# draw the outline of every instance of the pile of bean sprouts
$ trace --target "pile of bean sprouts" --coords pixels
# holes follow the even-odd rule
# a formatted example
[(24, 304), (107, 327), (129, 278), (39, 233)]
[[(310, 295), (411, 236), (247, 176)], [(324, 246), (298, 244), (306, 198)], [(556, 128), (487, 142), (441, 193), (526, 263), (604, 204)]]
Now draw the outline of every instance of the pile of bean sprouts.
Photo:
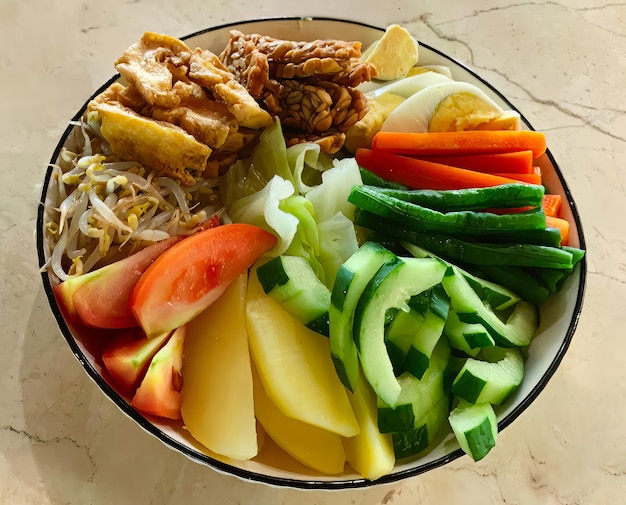
[(80, 130), (82, 140), (75, 151), (63, 148), (52, 170), (46, 202), (46, 233), (51, 254), (47, 265), (61, 281), (83, 274), (122, 258), (148, 245), (176, 235), (189, 235), (201, 229), (208, 220), (224, 211), (219, 196), (218, 179), (198, 179), (192, 187), (183, 187), (173, 179), (159, 175), (136, 162), (120, 161), (115, 158), (100, 133), (97, 113), (91, 113), (73, 125)]

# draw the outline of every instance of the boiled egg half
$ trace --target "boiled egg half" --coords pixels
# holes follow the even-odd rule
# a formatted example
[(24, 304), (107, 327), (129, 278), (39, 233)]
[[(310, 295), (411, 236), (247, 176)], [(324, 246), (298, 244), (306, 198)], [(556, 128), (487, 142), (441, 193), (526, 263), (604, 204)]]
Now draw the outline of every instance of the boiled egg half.
[(520, 128), (520, 115), (514, 111), (504, 110), (481, 90), (477, 87), (469, 83), (452, 81), (432, 84), (413, 94), (393, 110), (388, 116), (381, 127), (381, 131), (408, 132), (456, 131), (482, 129), (503, 130), (516, 130)]

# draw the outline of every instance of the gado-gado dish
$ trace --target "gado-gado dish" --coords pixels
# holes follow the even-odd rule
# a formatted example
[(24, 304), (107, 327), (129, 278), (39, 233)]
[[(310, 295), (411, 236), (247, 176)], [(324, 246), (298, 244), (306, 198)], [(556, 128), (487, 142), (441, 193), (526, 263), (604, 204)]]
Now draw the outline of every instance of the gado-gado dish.
[(540, 337), (539, 309), (566, 285), (585, 253), (570, 232), (571, 215), (561, 213), (564, 196), (547, 185), (540, 168), (547, 152), (544, 134), (523, 128), (518, 111), (505, 109), (474, 84), (457, 80), (446, 65), (420, 63), (420, 45), (406, 29), (393, 25), (365, 48), (359, 40), (290, 40), (233, 29), (217, 53), (165, 35), (147, 32), (114, 62), (121, 77), (91, 99), (51, 170), (44, 207), (45, 263), (56, 301), (72, 330), (97, 341), (94, 361), (105, 380), (137, 412), (191, 439), (193, 449), (243, 469), (248, 461), (269, 461), (279, 453), (319, 475), (354, 474), (369, 482), (422, 458), (443, 440), (454, 441), (475, 461), (485, 457), (497, 441), (499, 414), (525, 381), (526, 359)]

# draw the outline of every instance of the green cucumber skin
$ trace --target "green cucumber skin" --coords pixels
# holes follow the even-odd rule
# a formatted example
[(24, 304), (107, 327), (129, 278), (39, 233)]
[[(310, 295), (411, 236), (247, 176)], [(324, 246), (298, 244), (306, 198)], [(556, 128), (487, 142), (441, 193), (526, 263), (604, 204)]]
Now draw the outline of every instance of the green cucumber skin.
[(303, 257), (283, 255), (275, 258), (257, 268), (257, 277), (265, 292), (282, 306), (288, 312), (303, 324), (309, 326), (316, 331), (324, 332), (324, 315), (329, 310), (331, 294), (327, 287), (321, 282), (309, 264)]
[(491, 234), (514, 230), (541, 230), (546, 228), (546, 222), (545, 215), (541, 207), (537, 207), (531, 211), (518, 213), (504, 214), (497, 214), (467, 210), (450, 211), (444, 213), (389, 196), (378, 189), (370, 186), (354, 186), (347, 200), (361, 209), (404, 225), (412, 229), (444, 233), (459, 233), (475, 235)]
[(326, 311), (319, 316), (308, 323), (306, 325), (308, 328), (324, 336), (329, 337), (329, 313), (330, 312)]
[(449, 412), (449, 399), (447, 395), (440, 399), (438, 403), (419, 420), (416, 423), (417, 427), (406, 431), (392, 433), (392, 441), (395, 455), (397, 460), (415, 456), (427, 449), (444, 426)]
[(430, 365), (430, 361), (435, 348), (443, 334), (446, 319), (442, 318), (436, 313), (429, 310), (426, 315), (422, 324), (416, 333), (412, 344), (407, 353), (405, 364), (405, 370), (415, 377), (421, 379)]
[(522, 382), (524, 375), (524, 362), (521, 352), (517, 349), (506, 349), (493, 347), (483, 350), (483, 356), (490, 361), (479, 360), (472, 358), (468, 358), (455, 379), (452, 386), (452, 392), (458, 397), (471, 404), (484, 403), (489, 403), (493, 405), (501, 405), (509, 398)]
[(284, 286), (290, 279), (284, 269), (281, 256), (277, 256), (266, 263), (260, 266), (256, 270), (258, 279), (263, 289), (266, 294), (270, 293), (276, 286)]
[(516, 304), (513, 312), (505, 324), (490, 308), (483, 304), (480, 298), (474, 291), (460, 271), (453, 267), (452, 272), (447, 274), (442, 281), (444, 287), (450, 298), (452, 306), (461, 322), (482, 324), (497, 344), (503, 347), (522, 347), (530, 344), (538, 325), (538, 316), (536, 307), (529, 303), (522, 300)]
[(492, 428), (492, 423), (489, 419), (485, 418), (481, 424), (464, 433), (468, 444), (470, 453), (474, 461), (479, 461), (485, 457), (495, 445), (496, 441), (493, 435)]
[(371, 278), (382, 264), (395, 256), (383, 247), (373, 242), (366, 242), (339, 269), (331, 294), (331, 300), (329, 310), (329, 338), (331, 357), (338, 375), (343, 385), (349, 390), (354, 392), (360, 378), (358, 355), (353, 333), (354, 310), (363, 290)]
[(462, 402), (450, 412), (448, 419), (459, 444), (465, 453), (469, 455), (474, 461), (478, 461), (484, 458), (496, 444), (498, 431), (497, 420), (496, 415), (491, 405), (487, 403), (483, 403), (474, 405), (468, 405)]
[(343, 311), (346, 297), (355, 273), (351, 271), (343, 264), (338, 270), (331, 294), (331, 304), (340, 311)]
[(370, 281), (360, 297), (355, 310), (353, 331), (362, 368), (365, 376), (377, 395), (390, 407), (395, 407), (401, 390), (394, 373), (392, 364), (387, 354), (384, 339), (384, 321), (386, 312), (390, 307), (405, 308), (409, 298), (441, 282), (446, 266), (440, 260), (429, 258), (423, 259), (407, 258), (401, 259), (396, 257), (384, 264)]
[[(353, 332), (357, 346), (357, 351), (361, 351), (361, 343), (362, 339), (360, 337), (364, 320), (364, 315), (370, 304), (371, 300), (375, 298), (381, 284), (386, 280), (388, 281), (390, 274), (404, 264), (404, 261), (394, 255), (394, 257), (383, 264), (369, 282), (362, 294), (356, 306), (355, 313)], [(384, 326), (385, 316), (383, 316), (383, 328)]]
[(453, 384), (452, 389), (453, 393), (470, 403), (475, 404), (483, 391), (487, 383), (486, 381), (474, 375), (467, 369), (463, 369), (458, 375)]
[(506, 293), (505, 288), (494, 284), (462, 271), (462, 273), (468, 282), (484, 303), (496, 310), (503, 310), (514, 305), (521, 300), (513, 291)]
[[(398, 379), (401, 389), (397, 405), (393, 408), (389, 407), (382, 399), (378, 398), (378, 425), (380, 433), (386, 433), (394, 431), (408, 431), (419, 427), (419, 422), (428, 412), (434, 408), (443, 397), (448, 397), (452, 382), (448, 377), (451, 356), (450, 348), (445, 339), (441, 339), (433, 351), (429, 365), (422, 378), (418, 379), (406, 371)], [(412, 416), (408, 414), (410, 409)]]
[[(502, 208), (537, 207), (541, 206), (544, 190), (543, 186), (523, 184), (505, 184), (497, 187), (475, 188), (456, 190), (409, 190), (398, 188), (392, 188), (378, 187), (377, 191), (384, 195), (428, 208), (447, 212), (458, 210), (481, 210), (491, 208)], [(366, 184), (373, 186), (379, 186), (379, 184)]]

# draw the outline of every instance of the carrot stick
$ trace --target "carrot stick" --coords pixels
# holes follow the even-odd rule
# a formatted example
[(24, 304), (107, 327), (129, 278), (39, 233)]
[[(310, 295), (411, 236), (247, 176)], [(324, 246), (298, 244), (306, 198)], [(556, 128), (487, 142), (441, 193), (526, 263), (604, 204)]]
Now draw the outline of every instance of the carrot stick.
[(562, 199), (561, 195), (555, 194), (544, 194), (542, 202), (542, 207), (546, 216), (557, 217), (559, 216), (560, 211), (562, 203)]
[(533, 153), (529, 150), (524, 151), (490, 154), (458, 155), (438, 156), (417, 156), (424, 160), (472, 170), (487, 173), (532, 173), (533, 168), (532, 164), (533, 158)]
[(373, 139), (373, 150), (379, 149), (397, 154), (408, 154), (413, 156), (430, 155), (459, 155), (512, 152), (527, 150), (531, 150), (535, 159), (545, 152), (546, 148), (545, 134), (540, 132), (524, 130), (476, 130), (474, 131), (444, 132), (412, 133), (396, 132), (378, 132)]
[(567, 245), (568, 241), (569, 233), (569, 222), (564, 219), (552, 216), (546, 216), (546, 227), (559, 229), (561, 236), (561, 245)]
[(359, 165), (384, 179), (402, 184), (413, 189), (436, 189), (434, 190), (476, 188), (518, 183), (519, 182), (513, 179), (464, 169), (384, 152), (361, 148), (356, 152), (356, 160)]
[(505, 177), (510, 177), (508, 178), (514, 179), (520, 182), (524, 182), (529, 184), (533, 184), (542, 185), (542, 180), (541, 175), (536, 173), (523, 174), (515, 173), (493, 173), (493, 175)]

